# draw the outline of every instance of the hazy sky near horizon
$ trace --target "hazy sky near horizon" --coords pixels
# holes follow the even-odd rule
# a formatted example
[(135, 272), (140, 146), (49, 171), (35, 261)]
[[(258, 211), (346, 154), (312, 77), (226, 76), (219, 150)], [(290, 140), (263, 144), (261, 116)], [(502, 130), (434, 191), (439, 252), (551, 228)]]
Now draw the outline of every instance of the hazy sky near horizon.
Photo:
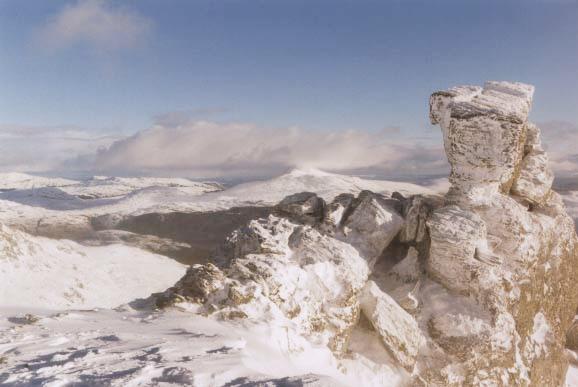
[[(489, 79), (522, 81), (536, 85), (532, 120), (539, 122), (557, 122), (572, 133), (578, 123), (578, 1), (533, 0), (341, 1), (287, 1), (83, 0), (0, 0), (0, 136), (18, 144), (17, 137), (35, 137), (42, 140), (20, 145), (18, 157), (0, 156), (0, 166), (10, 165), (22, 169), (47, 169), (45, 159), (28, 163), (26, 154), (38, 158), (44, 138), (50, 137), (56, 153), (70, 151), (61, 161), (72, 155), (84, 160), (83, 145), (97, 137), (105, 148), (114, 141), (155, 127), (173, 128), (188, 122), (193, 127), (184, 138), (196, 142), (192, 132), (202, 135), (201, 145), (214, 142), (206, 132), (224, 134), (251, 126), (252, 140), (293, 130), (298, 136), (328, 144), (351, 139), (344, 132), (368, 136), (350, 156), (358, 159), (364, 141), (374, 142), (376, 138), (407, 138), (406, 144), (423, 156), (422, 146), (441, 141), (438, 130), (432, 129), (427, 120), (427, 103), (430, 92), (463, 83), (480, 84)], [(151, 149), (179, 143), (178, 135), (172, 143), (162, 136), (164, 142), (151, 144)], [(387, 147), (374, 150), (393, 152), (402, 143), (392, 141)], [(229, 150), (221, 149), (227, 162), (236, 160)], [(205, 126), (197, 124), (200, 120), (212, 121)], [(266, 153), (276, 149), (270, 142)], [(216, 131), (214, 122), (225, 126)], [(303, 149), (303, 144), (295, 140), (295, 146)], [(339, 138), (328, 140), (324, 133)], [(289, 150), (289, 155), (304, 156)]]

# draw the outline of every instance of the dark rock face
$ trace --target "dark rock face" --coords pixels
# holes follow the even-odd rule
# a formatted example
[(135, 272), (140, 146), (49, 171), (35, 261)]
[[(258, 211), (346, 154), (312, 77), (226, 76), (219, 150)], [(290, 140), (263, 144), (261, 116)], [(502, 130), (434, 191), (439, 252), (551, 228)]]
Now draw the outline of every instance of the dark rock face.
[(326, 206), (325, 201), (314, 193), (308, 192), (303, 192), (287, 196), (276, 206), (276, 210), (282, 215), (295, 220), (298, 222), (308, 224), (316, 224), (322, 221)]

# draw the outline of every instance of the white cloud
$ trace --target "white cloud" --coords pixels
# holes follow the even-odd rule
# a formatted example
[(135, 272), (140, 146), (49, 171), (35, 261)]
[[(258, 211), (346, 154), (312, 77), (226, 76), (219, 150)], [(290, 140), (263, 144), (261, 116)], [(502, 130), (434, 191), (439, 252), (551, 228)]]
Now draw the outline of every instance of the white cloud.
[[(293, 167), (311, 167), (329, 171), (382, 176), (424, 178), (448, 174), (448, 165), (443, 149), (441, 134), (437, 140), (409, 138), (400, 131), (385, 129), (379, 132), (356, 130), (338, 132), (305, 130), (297, 127), (283, 128), (262, 127), (246, 123), (223, 123), (195, 120), (186, 121), (162, 119), (150, 129), (141, 131), (129, 137), (71, 127), (31, 127), (0, 125), (0, 170), (28, 172), (70, 170), (89, 171), (106, 174), (190, 176), (201, 178), (232, 178), (237, 179), (278, 175)], [(557, 177), (578, 173), (578, 152), (575, 146), (578, 142), (578, 126), (563, 122), (541, 123), (544, 144)]]
[(542, 142), (548, 154), (551, 166), (557, 175), (561, 176), (570, 174), (574, 175), (578, 174), (578, 125), (563, 121), (549, 121), (536, 124), (541, 128), (542, 138)]
[(141, 43), (150, 31), (152, 23), (149, 19), (127, 8), (119, 7), (106, 0), (80, 0), (65, 7), (57, 14), (50, 18), (38, 32), (38, 41), (43, 48), (51, 51), (63, 49), (82, 44), (102, 52), (114, 51), (133, 47)]
[(97, 133), (72, 127), (42, 127), (11, 125), (0, 125), (0, 171), (8, 172), (12, 171), (27, 172), (42, 172), (61, 169), (64, 163), (71, 159), (90, 157), (100, 149), (105, 148), (121, 138), (110, 134)]
[(286, 128), (268, 128), (242, 123), (220, 123), (205, 121), (194, 121), (174, 127), (158, 125), (115, 143), (97, 154), (94, 167), (98, 170), (109, 171), (183, 174), (200, 177), (249, 177), (274, 175), (293, 167), (312, 167), (332, 171), (380, 174), (386, 173), (419, 172), (446, 171), (447, 165), (441, 146), (425, 147), (408, 140), (394, 139), (390, 130), (377, 133), (355, 130), (339, 132), (307, 131), (296, 127)]

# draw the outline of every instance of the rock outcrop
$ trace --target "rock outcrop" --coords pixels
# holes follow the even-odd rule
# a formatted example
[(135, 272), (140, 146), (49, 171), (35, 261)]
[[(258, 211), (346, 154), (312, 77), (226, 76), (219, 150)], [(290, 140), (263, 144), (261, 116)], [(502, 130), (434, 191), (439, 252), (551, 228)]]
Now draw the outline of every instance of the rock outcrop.
[(162, 306), (186, 301), (197, 305), (196, 312), (224, 319), (247, 318), (284, 326), (289, 324), (299, 334), (307, 337), (315, 342), (328, 344), (337, 354), (345, 350), (349, 331), (357, 322), (359, 314), (358, 295), (367, 280), (369, 272), (367, 263), (351, 245), (323, 235), (309, 225), (302, 225), (272, 215), (265, 219), (251, 221), (248, 226), (238, 230), (231, 236), (229, 243), (233, 250), (232, 259), (221, 268), (211, 264), (192, 266), (184, 277), (172, 288), (156, 298), (157, 305)]
[[(329, 202), (308, 191), (282, 199), (269, 217), (255, 220), (233, 232), (225, 244), (223, 256), (209, 264), (192, 266), (174, 287), (152, 298), (158, 307), (176, 306), (219, 319), (244, 319), (282, 329), (288, 344), (302, 339), (330, 347), (338, 358), (364, 355), (350, 353), (348, 343), (358, 330), (373, 329), (362, 336), (375, 338), (371, 351), (385, 351), (381, 361), (399, 372), (401, 384), (421, 386), (562, 386), (567, 365), (564, 349), (578, 302), (578, 243), (573, 224), (558, 194), (551, 190), (553, 177), (540, 141), (540, 130), (528, 120), (534, 88), (521, 83), (488, 82), (483, 87), (467, 86), (434, 93), (430, 100), (430, 120), (442, 128), (445, 150), (451, 166), (450, 191), (443, 197), (393, 194), (391, 198), (364, 190), (357, 196), (342, 193)], [(576, 334), (573, 329), (568, 336), (573, 346)]]
[[(430, 323), (436, 332), (433, 340), (446, 349), (446, 354), (458, 356), (446, 362), (455, 370), (453, 379), (441, 372), (430, 376), (430, 382), (436, 381), (445, 385), (562, 385), (567, 365), (564, 356), (565, 335), (575, 315), (578, 291), (575, 279), (578, 268), (577, 242), (572, 220), (566, 213), (558, 195), (550, 189), (553, 178), (540, 142), (539, 129), (527, 120), (534, 90), (532, 86), (518, 83), (488, 82), (482, 87), (461, 87), (434, 93), (430, 101), (430, 120), (442, 128), (445, 150), (451, 165), (450, 190), (446, 197), (446, 206), (435, 210), (427, 222), (431, 239), (427, 269), (432, 278), (454, 293), (466, 296), (473, 300), (489, 314), (489, 320), (478, 326), (487, 325), (476, 339), (468, 341), (469, 350), (452, 354), (453, 347), (447, 345), (451, 333), (439, 328), (433, 319)], [(462, 317), (475, 322), (475, 316), (464, 313)]]
[[(357, 198), (352, 195), (340, 195), (328, 205), (314, 194), (304, 193), (289, 196), (276, 206), (277, 215), (253, 221), (232, 233), (225, 245), (225, 258), (216, 260), (219, 264), (194, 265), (174, 287), (152, 298), (159, 308), (174, 305), (195, 305), (187, 309), (222, 319), (246, 318), (281, 326), (291, 326), (294, 333), (306, 337), (313, 342), (327, 345), (339, 356), (346, 354), (350, 331), (357, 324), (362, 310), (380, 334), (385, 347), (400, 365), (411, 371), (415, 363), (422, 336), (413, 317), (386, 294), (373, 287), (367, 289), (366, 284), (372, 267), (404, 225), (401, 213), (401, 202), (363, 190)], [(364, 308), (359, 307), (362, 298)]]

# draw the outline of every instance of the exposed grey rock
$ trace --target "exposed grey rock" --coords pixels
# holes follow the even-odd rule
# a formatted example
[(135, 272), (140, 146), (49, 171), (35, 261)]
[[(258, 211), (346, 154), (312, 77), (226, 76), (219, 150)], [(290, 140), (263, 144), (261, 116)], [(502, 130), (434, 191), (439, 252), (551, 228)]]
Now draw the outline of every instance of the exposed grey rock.
[(355, 200), (355, 196), (353, 194), (349, 194), (341, 194), (334, 198), (334, 200), (327, 206), (321, 228), (323, 231), (333, 236), (340, 226), (343, 219), (353, 204)]
[(430, 215), (433, 209), (432, 203), (431, 205), (425, 197), (416, 194), (405, 201), (403, 209), (403, 216), (405, 220), (404, 227), (400, 230), (399, 239), (402, 243), (418, 244), (423, 242), (427, 236), (427, 231), (426, 222)]
[(288, 216), (300, 222), (308, 224), (315, 224), (320, 222), (323, 220), (325, 208), (325, 201), (314, 193), (310, 192), (301, 192), (286, 197), (276, 206), (277, 210), (285, 216)]

